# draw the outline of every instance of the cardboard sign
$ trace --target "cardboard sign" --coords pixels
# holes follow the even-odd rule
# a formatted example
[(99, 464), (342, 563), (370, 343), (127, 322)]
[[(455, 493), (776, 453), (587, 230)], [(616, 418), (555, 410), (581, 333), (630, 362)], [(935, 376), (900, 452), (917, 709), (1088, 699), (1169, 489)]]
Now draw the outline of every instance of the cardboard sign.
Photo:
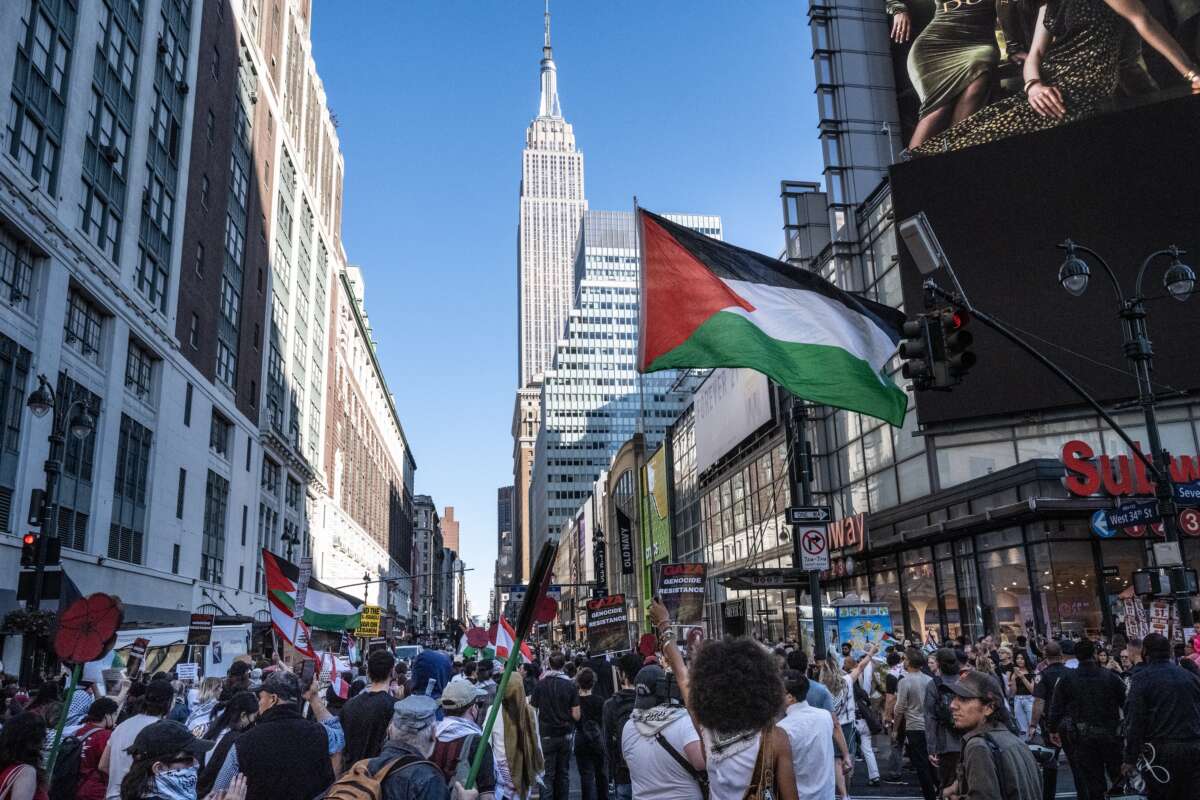
[(361, 613), (359, 625), (356, 631), (356, 636), (367, 638), (379, 636), (382, 616), (382, 607), (373, 605), (364, 605), (361, 609)]
[(184, 681), (196, 681), (199, 677), (199, 665), (196, 663), (183, 662), (176, 664), (175, 671), (178, 679)]
[(131, 679), (135, 678), (140, 674), (145, 658), (146, 653), (150, 643), (148, 639), (144, 638), (136, 638), (131, 646), (129, 656), (126, 662), (126, 672)]
[(704, 614), (705, 585), (706, 565), (697, 563), (661, 564), (657, 583), (657, 593), (668, 610), (673, 624), (682, 625), (689, 625), (702, 621)]
[(189, 629), (187, 643), (189, 645), (206, 645), (210, 644), (212, 631), (215, 619), (215, 615), (209, 614), (192, 614)]
[(587, 636), (588, 648), (591, 654), (624, 652), (632, 649), (629, 632), (628, 617), (624, 594), (615, 594), (606, 597), (588, 600), (586, 604), (587, 614)]

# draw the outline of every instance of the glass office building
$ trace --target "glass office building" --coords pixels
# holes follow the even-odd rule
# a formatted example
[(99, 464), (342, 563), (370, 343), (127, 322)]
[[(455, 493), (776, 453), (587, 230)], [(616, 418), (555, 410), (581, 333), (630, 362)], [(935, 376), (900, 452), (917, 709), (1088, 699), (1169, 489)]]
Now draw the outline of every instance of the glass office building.
[[(592, 491), (594, 484), (620, 446), (641, 429), (651, 447), (656, 447), (667, 429), (689, 402), (696, 380), (672, 370), (639, 376), (636, 369), (639, 264), (637, 236), (632, 212), (587, 211), (581, 229), (575, 255), (576, 298), (556, 350), (553, 366), (545, 373), (541, 397), (542, 419), (536, 444), (531, 494), (532, 516), (532, 552), (536, 553), (548, 536), (556, 535)], [(668, 214), (667, 218), (718, 239), (722, 236), (721, 218), (715, 216)]]

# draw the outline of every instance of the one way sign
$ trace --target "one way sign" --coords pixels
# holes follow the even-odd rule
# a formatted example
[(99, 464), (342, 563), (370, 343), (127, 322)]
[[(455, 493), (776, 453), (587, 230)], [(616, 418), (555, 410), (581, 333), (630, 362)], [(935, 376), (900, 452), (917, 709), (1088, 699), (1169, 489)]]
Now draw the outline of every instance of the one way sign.
[(789, 522), (793, 524), (818, 523), (827, 523), (833, 520), (831, 507), (827, 506), (801, 506), (799, 507), (788, 507), (787, 512)]

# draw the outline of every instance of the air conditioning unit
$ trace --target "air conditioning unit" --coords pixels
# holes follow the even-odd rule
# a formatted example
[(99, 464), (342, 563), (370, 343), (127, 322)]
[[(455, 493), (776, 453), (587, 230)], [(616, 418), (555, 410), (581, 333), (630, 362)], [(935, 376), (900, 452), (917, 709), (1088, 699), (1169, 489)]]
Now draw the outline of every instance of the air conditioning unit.
[(164, 38), (162, 34), (160, 33), (157, 38), (157, 48), (159, 53), (164, 54), (168, 52), (168, 48)]
[(120, 158), (120, 154), (115, 145), (111, 144), (103, 145), (98, 148), (99, 155), (103, 158), (110, 164), (116, 164)]
[(182, 95), (186, 95), (190, 89), (189, 84), (185, 81), (180, 80), (176, 84), (176, 88), (178, 93)]
[(256, 88), (252, 88), (247, 91), (247, 98), (251, 104), (256, 104), (258, 101), (258, 94)]

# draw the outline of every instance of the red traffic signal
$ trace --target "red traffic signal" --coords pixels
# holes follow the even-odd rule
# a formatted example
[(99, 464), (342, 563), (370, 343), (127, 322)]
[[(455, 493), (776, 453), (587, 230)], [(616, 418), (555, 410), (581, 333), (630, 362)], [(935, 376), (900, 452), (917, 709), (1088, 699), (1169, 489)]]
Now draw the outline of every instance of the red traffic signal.
[(37, 559), (37, 550), (38, 536), (33, 533), (26, 533), (23, 537), (22, 542), (21, 567), (31, 567), (36, 565)]

